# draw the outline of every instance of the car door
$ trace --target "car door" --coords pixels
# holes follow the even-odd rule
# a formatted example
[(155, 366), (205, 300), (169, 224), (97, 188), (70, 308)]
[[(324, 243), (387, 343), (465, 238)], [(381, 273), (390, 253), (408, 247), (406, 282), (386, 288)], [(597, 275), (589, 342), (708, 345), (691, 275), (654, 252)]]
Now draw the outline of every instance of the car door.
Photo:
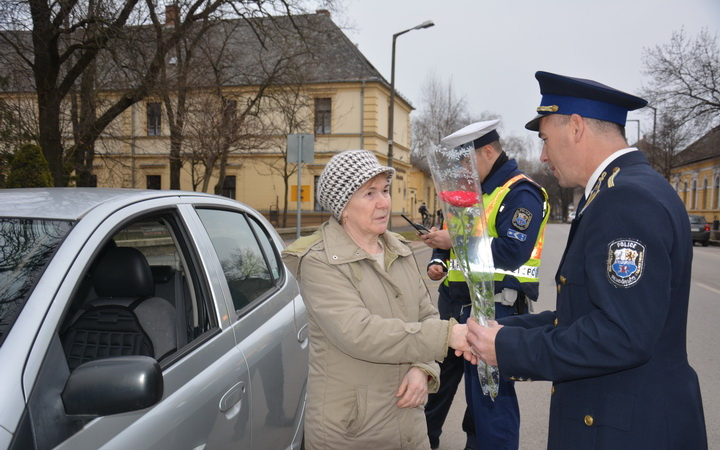
[[(251, 448), (251, 403), (244, 397), (251, 380), (248, 365), (236, 342), (219, 278), (215, 254), (194, 242), (185, 216), (178, 210), (176, 197), (139, 202), (116, 211), (101, 219), (85, 218), (98, 223), (86, 237), (86, 243), (79, 252), (56, 296), (40, 336), (49, 336), (50, 342), (32, 351), (38, 355), (44, 355), (29, 401), (27, 426), (20, 426), (24, 433), (33, 433), (38, 448), (79, 449), (204, 449)], [(70, 416), (63, 411), (62, 391), (70, 375), (61, 337), (71, 314), (71, 304), (88, 293), (84, 286), (98, 257), (112, 240), (114, 246), (129, 246), (143, 251), (148, 262), (171, 271), (178, 281), (172, 302), (184, 314), (176, 314), (178, 329), (184, 329), (185, 338), (177, 336), (177, 348), (159, 361), (164, 386), (161, 400), (153, 406), (134, 411), (97, 417)], [(54, 316), (63, 318), (52, 323)]]
[(252, 448), (256, 450), (286, 448), (291, 441), (297, 444), (300, 438), (307, 380), (308, 350), (306, 318), (295, 280), (288, 276), (280, 259), (279, 241), (269, 230), (269, 225), (252, 212), (219, 207), (197, 206), (196, 210), (219, 260), (227, 294), (231, 301), (232, 328), (239, 348), (246, 357), (250, 370), (250, 391), (253, 414), (252, 421)]

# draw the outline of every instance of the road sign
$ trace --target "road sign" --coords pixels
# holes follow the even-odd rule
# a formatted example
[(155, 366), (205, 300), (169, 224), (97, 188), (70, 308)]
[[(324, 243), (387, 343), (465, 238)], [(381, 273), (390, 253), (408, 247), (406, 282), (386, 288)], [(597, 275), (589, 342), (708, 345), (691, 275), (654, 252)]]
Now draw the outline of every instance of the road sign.
[[(287, 163), (298, 163), (299, 159), (301, 163), (312, 163), (314, 160), (314, 135), (310, 134), (288, 134), (287, 151)], [(301, 159), (297, 156), (301, 154)]]

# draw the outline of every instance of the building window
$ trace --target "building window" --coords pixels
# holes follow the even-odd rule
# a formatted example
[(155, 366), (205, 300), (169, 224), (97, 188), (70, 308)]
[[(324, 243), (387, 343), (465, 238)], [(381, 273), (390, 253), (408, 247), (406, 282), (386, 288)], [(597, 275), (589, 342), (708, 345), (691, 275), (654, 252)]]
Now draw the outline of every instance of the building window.
[(161, 132), (161, 105), (158, 101), (154, 103), (147, 103), (147, 136), (160, 136)]
[(221, 195), (232, 199), (236, 199), (236, 176), (225, 176), (222, 190)]
[(707, 178), (704, 178), (703, 183), (702, 203), (701, 208), (703, 209), (707, 209), (709, 205), (708, 198), (708, 183)]
[(315, 134), (331, 134), (331, 107), (332, 103), (330, 98), (315, 98)]
[(146, 178), (146, 183), (147, 189), (161, 190), (161, 175), (147, 175)]
[(694, 210), (697, 206), (697, 180), (693, 180), (692, 184), (691, 199), (691, 205), (690, 209)]
[(714, 188), (715, 194), (715, 209), (720, 209), (720, 177), (716, 177), (715, 182), (715, 190)]
[(683, 189), (683, 202), (685, 205), (687, 210), (688, 208), (689, 210), (688, 195), (688, 187), (687, 182), (684, 182)]

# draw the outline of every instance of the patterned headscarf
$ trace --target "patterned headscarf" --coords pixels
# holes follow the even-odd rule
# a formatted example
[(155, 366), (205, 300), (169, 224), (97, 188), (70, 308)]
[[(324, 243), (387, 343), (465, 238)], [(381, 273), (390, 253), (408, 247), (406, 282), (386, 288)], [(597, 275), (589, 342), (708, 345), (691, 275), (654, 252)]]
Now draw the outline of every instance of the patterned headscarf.
[(348, 150), (333, 156), (326, 166), (320, 177), (317, 190), (318, 202), (326, 209), (340, 222), (342, 217), (342, 212), (353, 194), (368, 181), (380, 173), (386, 172), (389, 182), (395, 173), (395, 169), (380, 165), (373, 153), (365, 150)]

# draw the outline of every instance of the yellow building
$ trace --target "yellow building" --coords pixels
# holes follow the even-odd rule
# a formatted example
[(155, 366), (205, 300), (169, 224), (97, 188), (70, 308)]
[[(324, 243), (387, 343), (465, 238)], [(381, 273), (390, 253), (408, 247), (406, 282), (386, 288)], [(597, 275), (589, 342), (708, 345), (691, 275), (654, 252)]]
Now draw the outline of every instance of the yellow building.
[(689, 214), (705, 216), (706, 220), (716, 226), (720, 218), (720, 126), (715, 128), (689, 146), (677, 155), (671, 174), (671, 182), (683, 202)]
[[(180, 189), (214, 191), (222, 167), (226, 170), (221, 194), (243, 202), (274, 219), (284, 211), (287, 186), (287, 226), (294, 226), (297, 208), (298, 179), (295, 163), (285, 164), (288, 135), (311, 135), (314, 142), (313, 161), (301, 165), (300, 185), (303, 225), (317, 223), (330, 217), (316, 202), (315, 184), (327, 161), (336, 153), (351, 149), (366, 149), (374, 152), (382, 164), (387, 164), (390, 85), (333, 21), (327, 11), (321, 10), (314, 14), (293, 17), (294, 25), (284, 17), (257, 20), (255, 31), (244, 20), (226, 21), (209, 36), (223, 46), (228, 67), (218, 90), (211, 85), (212, 72), (198, 60), (188, 83), (188, 105), (181, 156)], [(166, 105), (161, 92), (129, 107), (106, 129), (95, 147), (93, 170), (98, 187), (169, 189), (171, 139)], [(394, 107), (393, 166), (397, 172), (392, 187), (392, 208), (395, 227), (403, 225), (400, 213), (417, 217), (417, 206), (424, 201), (432, 208), (435, 196), (430, 176), (413, 168), (410, 162), (410, 114), (413, 108), (408, 100), (396, 94)], [(262, 88), (265, 94), (242, 120), (244, 137), (227, 144), (226, 162), (213, 153), (225, 135), (218, 131), (224, 118), (218, 109), (207, 109), (206, 105), (230, 104), (234, 121)], [(111, 89), (100, 89), (98, 97), (109, 102), (123, 94), (122, 81)], [(258, 28), (274, 35), (261, 45), (254, 33)], [(284, 60), (293, 61), (271, 76), (278, 79), (262, 85), (270, 78), (269, 72)], [(173, 71), (178, 60), (172, 53), (168, 55), (168, 74)], [(177, 98), (177, 93), (172, 86), (165, 92), (174, 102)], [(299, 38), (294, 26), (299, 26), (306, 34)], [(73, 138), (68, 132), (66, 148)]]
[[(390, 85), (339, 28), (334, 24), (326, 10), (313, 15), (299, 17), (310, 22), (315, 31), (322, 30), (325, 36), (322, 42), (314, 41), (314, 66), (311, 74), (305, 74), (297, 96), (304, 105), (296, 111), (296, 121), (306, 126), (285, 135), (276, 129), (264, 141), (261, 148), (230, 151), (222, 195), (237, 199), (266, 214), (278, 225), (294, 226), (296, 222), (298, 182), (297, 172), (286, 175), (289, 189), (286, 222), (279, 220), (285, 207), (285, 181), (282, 174), (284, 170), (295, 171), (295, 163), (284, 166), (288, 134), (311, 135), (314, 141), (313, 162), (303, 164), (300, 176), (302, 224), (315, 224), (330, 217), (316, 202), (315, 189), (319, 176), (328, 160), (336, 153), (351, 149), (366, 149), (374, 152), (382, 164), (387, 164)], [(170, 133), (160, 99), (151, 98), (136, 104), (117, 121), (123, 137), (113, 134), (102, 147), (101, 157), (96, 159), (94, 170), (98, 177), (98, 186), (170, 189), (169, 161)], [(435, 195), (430, 176), (412, 167), (410, 163), (410, 117), (413, 107), (405, 98), (396, 94), (394, 112), (393, 166), (397, 172), (392, 187), (393, 224), (402, 226), (401, 212), (417, 218), (417, 207), (424, 200), (431, 208)], [(225, 95), (241, 103), (254, 95), (256, 87), (225, 84)], [(202, 190), (202, 186), (194, 186), (193, 165), (186, 160), (181, 173), (181, 190)], [(277, 122), (279, 114), (271, 101), (263, 100), (260, 108), (263, 122)], [(217, 164), (206, 189), (211, 192), (219, 177)], [(282, 86), (272, 86), (273, 91), (282, 93)], [(294, 95), (296, 91), (292, 90), (282, 95)], [(203, 96), (199, 89), (194, 95)]]

